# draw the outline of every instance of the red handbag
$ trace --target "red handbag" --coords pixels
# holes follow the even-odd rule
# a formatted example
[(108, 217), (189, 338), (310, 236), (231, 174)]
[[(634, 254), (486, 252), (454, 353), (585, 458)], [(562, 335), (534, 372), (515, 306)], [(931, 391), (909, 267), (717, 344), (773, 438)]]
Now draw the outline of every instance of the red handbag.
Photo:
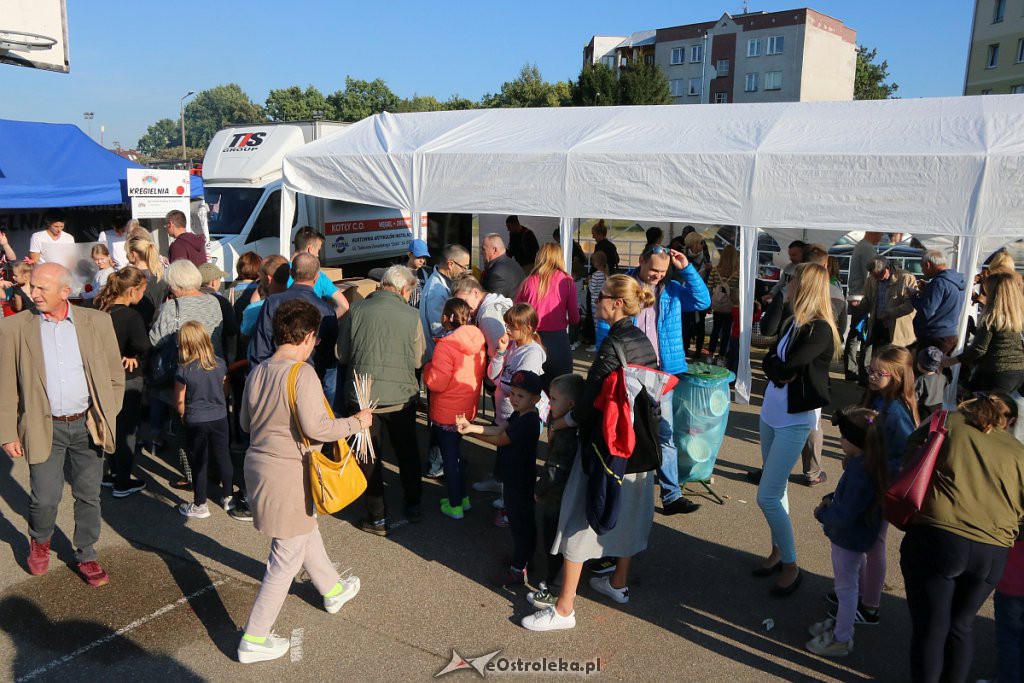
[(885, 493), (884, 512), (885, 519), (901, 530), (905, 530), (910, 519), (919, 512), (930, 484), (939, 452), (947, 436), (946, 421), (948, 410), (939, 410), (931, 416), (928, 438), (918, 451), (913, 462), (903, 469)]

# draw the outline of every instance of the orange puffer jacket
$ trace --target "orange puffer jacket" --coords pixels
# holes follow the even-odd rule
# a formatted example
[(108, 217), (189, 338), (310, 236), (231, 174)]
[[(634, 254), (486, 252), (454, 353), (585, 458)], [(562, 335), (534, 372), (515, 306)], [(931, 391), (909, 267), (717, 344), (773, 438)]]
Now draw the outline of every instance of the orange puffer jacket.
[(432, 359), (424, 368), (423, 379), (430, 392), (429, 401), (429, 416), (433, 422), (443, 425), (455, 425), (457, 415), (464, 414), (469, 421), (475, 418), (486, 364), (486, 342), (483, 333), (474, 325), (463, 325), (446, 337), (438, 339)]

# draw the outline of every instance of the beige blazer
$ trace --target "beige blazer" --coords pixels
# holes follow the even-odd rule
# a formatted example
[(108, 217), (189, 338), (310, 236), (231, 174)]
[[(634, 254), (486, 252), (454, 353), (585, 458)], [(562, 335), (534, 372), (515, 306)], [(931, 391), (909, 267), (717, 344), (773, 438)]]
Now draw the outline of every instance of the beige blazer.
[[(29, 464), (40, 464), (49, 458), (52, 445), (52, 425), (50, 405), (46, 389), (45, 363), (42, 349), (39, 315), (25, 311), (0, 321), (0, 416), (0, 444), (21, 440)], [(75, 306), (73, 313), (78, 341), (83, 360), (91, 401), (86, 417), (86, 426), (94, 443), (108, 453), (115, 451), (115, 422), (123, 402), (125, 378), (117, 339), (108, 313)]]
[(884, 325), (893, 345), (907, 346), (915, 342), (916, 338), (913, 326), (913, 320), (916, 313), (911, 302), (911, 296), (917, 285), (916, 279), (911, 273), (901, 270), (894, 270), (892, 281), (885, 292), (884, 312), (885, 320), (877, 320), (875, 314), (875, 302), (877, 297), (878, 283), (873, 277), (868, 276), (864, 290), (864, 297), (860, 305), (869, 313), (868, 327), (869, 339), (875, 324)]

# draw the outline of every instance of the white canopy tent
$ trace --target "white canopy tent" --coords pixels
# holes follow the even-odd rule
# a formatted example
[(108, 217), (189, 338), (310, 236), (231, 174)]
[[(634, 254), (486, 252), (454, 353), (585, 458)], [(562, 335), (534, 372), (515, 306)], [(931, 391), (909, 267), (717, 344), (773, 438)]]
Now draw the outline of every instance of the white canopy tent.
[(291, 218), (295, 192), (342, 200), (392, 207), (410, 212), (417, 230), (421, 211), (542, 215), (561, 218), (563, 247), (568, 258), (573, 218), (594, 217), (655, 221), (683, 221), (741, 226), (741, 343), (737, 393), (744, 400), (750, 393), (749, 346), (756, 258), (757, 229), (819, 231), (878, 230), (959, 237), (958, 269), (970, 280), (976, 271), (982, 239), (1011, 240), (1024, 225), (1024, 97), (1002, 96), (849, 102), (475, 110), (374, 116), (287, 155), (283, 165), (285, 189), (282, 205), (282, 224)]

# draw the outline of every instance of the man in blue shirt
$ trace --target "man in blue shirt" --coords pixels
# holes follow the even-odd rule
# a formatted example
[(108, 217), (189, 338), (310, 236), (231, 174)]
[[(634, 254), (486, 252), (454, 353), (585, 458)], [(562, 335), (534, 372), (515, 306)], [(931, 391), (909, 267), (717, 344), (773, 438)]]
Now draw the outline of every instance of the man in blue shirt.
[[(348, 301), (327, 275), (323, 271), (319, 271), (316, 281), (313, 285), (313, 289), (317, 296), (323, 299), (332, 299), (336, 308), (336, 316), (339, 320), (348, 311), (349, 305)], [(325, 241), (325, 236), (313, 228), (307, 226), (299, 229), (294, 237), (295, 255), (302, 253), (307, 253), (317, 258), (319, 264), (319, 256)], [(292, 286), (293, 282), (289, 279), (288, 286)]]

